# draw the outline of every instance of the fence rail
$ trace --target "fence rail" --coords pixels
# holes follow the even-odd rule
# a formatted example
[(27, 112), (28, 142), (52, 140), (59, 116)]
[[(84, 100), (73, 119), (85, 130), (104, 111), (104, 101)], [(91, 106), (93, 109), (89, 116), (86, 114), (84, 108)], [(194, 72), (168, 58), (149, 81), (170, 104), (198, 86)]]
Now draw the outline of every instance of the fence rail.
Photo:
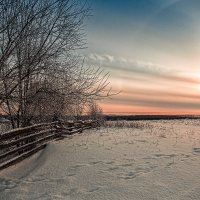
[(0, 170), (10, 166), (17, 163), (31, 155), (44, 148), (49, 141), (55, 140), (62, 139), (69, 135), (76, 133), (82, 133), (82, 131), (87, 129), (94, 128), (98, 126), (98, 121), (88, 121), (66, 122), (62, 122), (58, 122), (46, 123), (38, 124), (24, 128), (20, 128), (11, 130), (0, 135)]

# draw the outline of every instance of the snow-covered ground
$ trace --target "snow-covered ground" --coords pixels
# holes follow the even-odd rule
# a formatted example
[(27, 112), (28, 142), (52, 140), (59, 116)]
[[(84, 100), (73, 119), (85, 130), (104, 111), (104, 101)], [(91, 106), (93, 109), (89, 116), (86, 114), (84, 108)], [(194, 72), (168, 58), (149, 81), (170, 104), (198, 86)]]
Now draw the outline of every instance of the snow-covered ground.
[(104, 128), (97, 131), (86, 131), (81, 135), (75, 135), (63, 140), (49, 144), (46, 149), (17, 165), (0, 172), (0, 200), (24, 200), (28, 199), (57, 200), (61, 199), (70, 200), (124, 200), (128, 199), (133, 200), (200, 200), (200, 120), (174, 120), (172, 121), (151, 121), (137, 122), (142, 124), (143, 129), (125, 128)]

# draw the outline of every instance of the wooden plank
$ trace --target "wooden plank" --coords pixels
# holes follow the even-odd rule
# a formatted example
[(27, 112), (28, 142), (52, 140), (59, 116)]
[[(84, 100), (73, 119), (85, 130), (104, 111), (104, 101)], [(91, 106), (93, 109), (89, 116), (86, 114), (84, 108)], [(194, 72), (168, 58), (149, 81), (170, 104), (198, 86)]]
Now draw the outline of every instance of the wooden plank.
[(68, 127), (64, 126), (59, 129), (61, 130), (71, 131), (76, 128), (75, 126), (71, 127)]
[(11, 140), (15, 138), (15, 137), (22, 136), (31, 132), (31, 133), (36, 131), (35, 130), (34, 128), (33, 128), (29, 128), (31, 129), (18, 129), (14, 131), (13, 129), (12, 131), (2, 134), (0, 137), (0, 141), (3, 142), (1, 141)]
[(22, 137), (18, 139), (11, 141), (7, 141), (1, 144), (0, 145), (1, 149), (2, 148), (12, 147), (12, 146), (17, 144), (21, 142), (26, 142), (26, 140), (31, 139), (33, 139), (47, 133), (49, 133), (57, 131), (57, 129), (46, 129), (48, 130), (43, 130), (36, 133), (31, 134), (27, 136)]
[(55, 134), (56, 133), (50, 135), (45, 137), (38, 140), (24, 145), (12, 150), (0, 155), (0, 159), (2, 159), (8, 156), (18, 152), (19, 151), (25, 150), (26, 149), (35, 145), (37, 145), (45, 141), (46, 140), (56, 137), (58, 135), (57, 133)]
[(91, 126), (86, 126), (81, 129), (85, 130), (90, 129), (93, 127)]
[(69, 127), (72, 126), (74, 126), (74, 122), (69, 121), (65, 121), (61, 123)]
[(62, 131), (62, 133), (61, 134), (65, 136), (66, 135), (71, 135), (77, 133), (81, 133), (82, 132), (82, 128), (79, 128), (81, 129), (77, 129), (72, 131), (64, 131), (66, 130)]
[(8, 139), (15, 138), (13, 137), (20, 136), (21, 134), (23, 135), (25, 133), (29, 133), (30, 131), (34, 131), (38, 129), (39, 128), (46, 128), (50, 126), (56, 125), (57, 123), (58, 122), (53, 122), (51, 123), (46, 123), (38, 124), (23, 128), (14, 129), (10, 131), (4, 133), (0, 135), (0, 140), (2, 141)]
[(42, 149), (45, 148), (46, 144), (43, 144), (31, 150), (20, 155), (9, 160), (5, 162), (0, 164), (0, 170), (4, 169), (21, 161), (37, 152)]

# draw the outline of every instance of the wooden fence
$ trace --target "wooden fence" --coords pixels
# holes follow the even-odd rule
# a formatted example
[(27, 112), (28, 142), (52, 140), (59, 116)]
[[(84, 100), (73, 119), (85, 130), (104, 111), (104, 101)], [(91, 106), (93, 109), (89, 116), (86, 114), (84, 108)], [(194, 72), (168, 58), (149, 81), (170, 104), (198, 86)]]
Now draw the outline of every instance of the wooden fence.
[(38, 124), (24, 128), (14, 129), (10, 131), (4, 133), (0, 135), (0, 170), (10, 166), (17, 163), (31, 155), (44, 148), (49, 141), (55, 140), (62, 139), (68, 135), (76, 133), (82, 133), (83, 130), (93, 128), (98, 126), (98, 121), (79, 121), (77, 122), (58, 122), (46, 123)]

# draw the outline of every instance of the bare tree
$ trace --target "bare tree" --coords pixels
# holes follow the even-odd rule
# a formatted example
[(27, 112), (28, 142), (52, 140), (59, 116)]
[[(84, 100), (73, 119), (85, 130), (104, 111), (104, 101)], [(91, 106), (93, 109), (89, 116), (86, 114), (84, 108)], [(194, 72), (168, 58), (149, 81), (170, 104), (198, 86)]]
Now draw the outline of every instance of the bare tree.
[[(75, 106), (75, 102), (80, 101), (82, 106), (89, 101), (107, 96), (106, 90), (108, 74), (102, 75), (102, 71), (85, 67), (78, 56), (77, 57), (74, 51), (85, 47), (84, 33), (83, 29), (84, 23), (84, 19), (89, 15), (89, 9), (86, 4), (78, 0), (1, 0), (0, 5), (0, 106), (3, 111), (10, 116), (13, 127), (26, 126), (35, 114), (44, 113), (51, 114), (55, 109), (59, 109), (63, 112), (71, 106)], [(45, 104), (46, 101), (51, 108), (56, 107), (51, 111)], [(59, 103), (60, 107), (52, 106)]]
[(103, 118), (103, 111), (101, 107), (94, 101), (92, 101), (92, 102), (88, 104), (88, 113), (89, 117), (93, 120), (102, 120)]

